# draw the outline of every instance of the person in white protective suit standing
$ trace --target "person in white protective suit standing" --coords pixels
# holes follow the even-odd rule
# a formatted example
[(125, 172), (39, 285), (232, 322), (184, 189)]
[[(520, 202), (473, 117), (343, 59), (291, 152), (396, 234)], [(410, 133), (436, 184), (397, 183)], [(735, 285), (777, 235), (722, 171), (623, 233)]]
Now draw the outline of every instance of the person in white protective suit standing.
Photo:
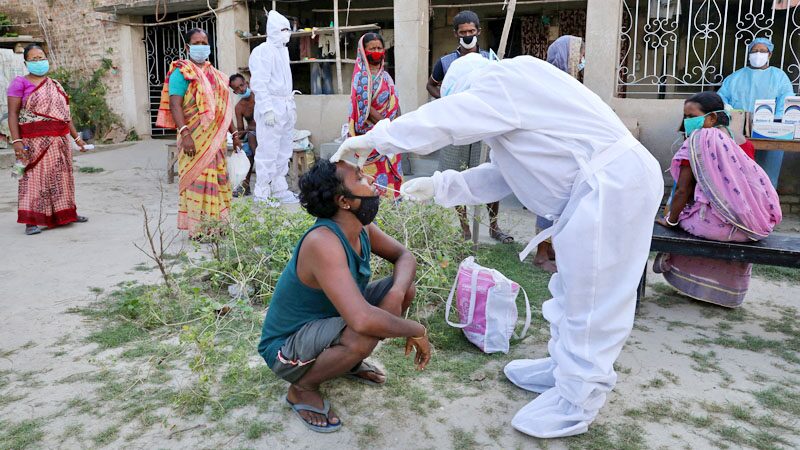
[(551, 235), (558, 258), (558, 271), (548, 284), (553, 298), (543, 303), (543, 315), (550, 322), (551, 338), (547, 346), (551, 357), (511, 361), (505, 368), (506, 377), (521, 388), (542, 394), (517, 412), (511, 425), (519, 431), (544, 439), (585, 433), (617, 381), (613, 366), (633, 326), (637, 286), (648, 257), (653, 223), (663, 193), (663, 180), (658, 162), (630, 133), (609, 106), (577, 80), (545, 62), (526, 55), (493, 63), (478, 55), (467, 55), (454, 62), (442, 83), (443, 97), (393, 121), (380, 121), (369, 133), (346, 140), (330, 161), (374, 148), (385, 153), (411, 152), (425, 155), (448, 144), (461, 145), (483, 139), (491, 148), (491, 162), (460, 172), (450, 170), (406, 182), (400, 193), (411, 200), (432, 199), (443, 207), (483, 204), (499, 200), (513, 193), (533, 213), (556, 220), (554, 225), (534, 238), (520, 255), (522, 260), (537, 244)]
[(250, 86), (256, 97), (254, 116), (259, 149), (255, 157), (256, 183), (254, 195), (257, 200), (267, 201), (273, 204), (276, 200), (282, 203), (298, 203), (298, 199), (288, 188), (286, 177), (288, 170), (288, 162), (291, 157), (296, 113), (287, 45), (291, 34), (289, 21), (276, 11), (272, 10), (267, 15), (267, 40), (255, 48), (249, 57), (249, 68), (251, 72)]

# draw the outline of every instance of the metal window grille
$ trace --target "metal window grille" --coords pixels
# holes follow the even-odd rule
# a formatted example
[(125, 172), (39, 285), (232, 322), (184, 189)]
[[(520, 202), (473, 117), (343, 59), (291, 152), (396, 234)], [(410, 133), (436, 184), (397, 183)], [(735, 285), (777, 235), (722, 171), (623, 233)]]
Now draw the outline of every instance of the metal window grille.
[(618, 66), (617, 96), (633, 98), (680, 98), (705, 90), (716, 90), (722, 83), (724, 77), (747, 65), (747, 46), (757, 37), (767, 37), (776, 45), (769, 64), (785, 71), (795, 86), (800, 85), (800, 9), (800, 0), (623, 0), (620, 36), (620, 58)]
[[(200, 28), (206, 31), (211, 49), (210, 62), (215, 65), (217, 60), (216, 31), (216, 25), (215, 16), (212, 15), (173, 24), (146, 28), (144, 40), (146, 55), (146, 62), (148, 74), (151, 132), (152, 136), (169, 135), (174, 135), (176, 130), (159, 128), (155, 124), (159, 106), (161, 93), (170, 64), (175, 60), (188, 57), (185, 53), (184, 33), (193, 28)], [(188, 12), (169, 15), (164, 20), (173, 20), (195, 13)], [(156, 21), (155, 16), (144, 17), (145, 22), (152, 23)]]

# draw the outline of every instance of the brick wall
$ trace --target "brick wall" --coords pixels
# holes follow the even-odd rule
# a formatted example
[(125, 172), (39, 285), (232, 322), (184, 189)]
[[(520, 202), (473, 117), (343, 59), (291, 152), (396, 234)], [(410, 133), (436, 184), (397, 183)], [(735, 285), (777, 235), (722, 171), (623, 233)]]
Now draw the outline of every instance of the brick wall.
[[(8, 15), (13, 23), (18, 24), (13, 30), (21, 35), (32, 35), (46, 40), (51, 66), (57, 66), (89, 73), (98, 67), (102, 58), (108, 58), (118, 64), (119, 58), (119, 25), (97, 19), (114, 19), (113, 15), (94, 12), (93, 7), (117, 1), (109, 0), (0, 0), (0, 11)], [(109, 103), (113, 109), (120, 104), (112, 99), (122, 96), (123, 88), (115, 69), (105, 79), (108, 90)]]
[(779, 183), (778, 192), (780, 197), (783, 214), (791, 214), (795, 215), (800, 214), (800, 153), (794, 152), (786, 152), (784, 156)]

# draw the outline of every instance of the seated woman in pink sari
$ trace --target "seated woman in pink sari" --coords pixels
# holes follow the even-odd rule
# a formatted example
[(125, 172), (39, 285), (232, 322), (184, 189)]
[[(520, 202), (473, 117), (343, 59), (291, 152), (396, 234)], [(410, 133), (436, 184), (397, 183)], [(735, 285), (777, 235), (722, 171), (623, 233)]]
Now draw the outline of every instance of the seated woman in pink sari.
[[(778, 195), (764, 170), (736, 144), (727, 128), (729, 121), (722, 99), (715, 92), (702, 92), (690, 97), (684, 104), (684, 127), (688, 137), (673, 159), (670, 170), (677, 187), (666, 216), (657, 220), (660, 224), (669, 227), (677, 226), (698, 237), (722, 242), (749, 242), (761, 240), (769, 235), (782, 218)], [(738, 307), (743, 301), (749, 285), (752, 264), (740, 262), (663, 253), (658, 253), (654, 265), (654, 271), (662, 273), (667, 281), (680, 292), (695, 299), (729, 307)]]
[[(352, 81), (349, 132), (350, 136), (362, 135), (368, 131), (379, 121), (387, 118), (392, 120), (400, 115), (399, 102), (392, 77), (384, 70), (385, 54), (383, 37), (376, 33), (367, 33), (359, 40), (358, 53)], [(362, 172), (375, 178), (375, 183), (382, 195), (398, 198), (403, 177), (401, 155), (385, 156), (373, 150)]]

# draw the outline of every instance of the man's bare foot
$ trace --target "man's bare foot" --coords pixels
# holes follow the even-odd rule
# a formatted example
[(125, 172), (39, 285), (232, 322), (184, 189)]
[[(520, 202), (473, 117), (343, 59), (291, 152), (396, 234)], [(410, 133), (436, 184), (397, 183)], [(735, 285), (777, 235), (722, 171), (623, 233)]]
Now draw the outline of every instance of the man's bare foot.
[(363, 361), (357, 368), (355, 372), (350, 372), (350, 376), (362, 379), (358, 381), (366, 382), (370, 384), (384, 384), (386, 381), (386, 375), (372, 364), (365, 361)]
[(534, 258), (534, 265), (550, 273), (556, 273), (557, 271), (557, 267), (554, 261), (548, 260), (550, 259), (546, 259), (543, 261), (538, 261)]
[[(312, 406), (319, 409), (323, 409), (324, 405), (322, 396), (317, 389), (308, 389), (292, 384), (289, 388), (287, 394), (287, 400), (294, 404), (304, 404)], [(328, 424), (335, 425), (339, 423), (339, 419), (335, 412), (331, 409), (327, 416), (309, 411), (299, 411), (300, 416), (308, 423), (316, 426), (323, 427), (327, 426)]]

